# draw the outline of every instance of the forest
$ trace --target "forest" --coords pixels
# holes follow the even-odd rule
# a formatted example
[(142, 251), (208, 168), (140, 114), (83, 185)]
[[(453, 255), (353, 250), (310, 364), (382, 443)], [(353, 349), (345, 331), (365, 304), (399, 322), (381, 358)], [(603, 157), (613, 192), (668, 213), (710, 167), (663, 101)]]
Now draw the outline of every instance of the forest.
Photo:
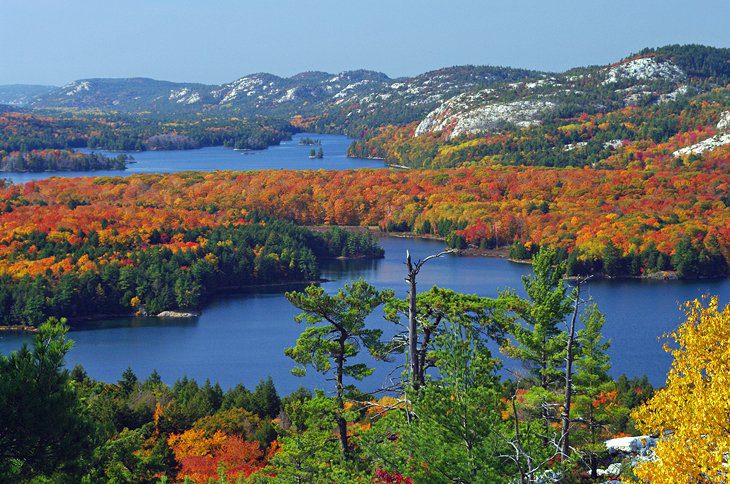
[(6, 265), (0, 272), (0, 325), (38, 326), (49, 316), (67, 317), (73, 320), (102, 315), (155, 314), (171, 310), (195, 311), (209, 297), (223, 290), (233, 290), (252, 285), (292, 282), (300, 283), (319, 280), (318, 260), (334, 257), (382, 257), (383, 253), (369, 233), (349, 233), (336, 228), (322, 232), (312, 232), (288, 222), (267, 219), (252, 213), (250, 218), (212, 228), (203, 226), (192, 228), (180, 227), (154, 228), (147, 234), (136, 232), (124, 241), (93, 230), (66, 232), (68, 239), (37, 230), (13, 239), (13, 253), (5, 256)]
[[(153, 231), (164, 229), (171, 244), (184, 245), (182, 231), (240, 223), (254, 211), (307, 226), (327, 225), (375, 227), (388, 232), (404, 232), (441, 237), (458, 249), (514, 248), (513, 258), (527, 258), (541, 246), (555, 247), (562, 259), (569, 259), (571, 275), (594, 273), (612, 277), (646, 275), (672, 269), (684, 278), (726, 276), (730, 252), (730, 202), (727, 176), (720, 171), (697, 171), (678, 168), (653, 171), (628, 170), (556, 169), (537, 167), (473, 167), (444, 170), (393, 171), (376, 170), (300, 172), (288, 171), (189, 173), (46, 180), (17, 185), (7, 184), (0, 191), (0, 274), (20, 278), (49, 272), (57, 277), (62, 266), (99, 270), (95, 261), (82, 261), (72, 254), (93, 235), (106, 247), (129, 247), (145, 251), (140, 241), (149, 241)], [(54, 252), (43, 252), (28, 239), (32, 233), (41, 233), (60, 248)]]
[[(27, 153), (35, 153), (39, 150), (71, 150), (81, 147), (117, 151), (175, 150), (214, 146), (223, 146), (240, 149), (262, 149), (288, 139), (297, 131), (289, 122), (265, 117), (241, 118), (229, 116), (197, 116), (193, 115), (170, 117), (159, 115), (121, 115), (78, 112), (53, 112), (49, 114), (4, 112), (0, 116), (0, 155), (5, 157), (19, 151), (21, 158), (28, 157)], [(72, 156), (82, 158), (78, 153)]]
[[(686, 303), (686, 322), (672, 335), (674, 363), (665, 387), (657, 391), (643, 378), (610, 377), (609, 341), (601, 335), (605, 319), (596, 304), (581, 297), (581, 281), (570, 287), (564, 282), (565, 264), (556, 261), (554, 250), (542, 249), (534, 255), (534, 275), (524, 277), (525, 298), (508, 289), (489, 299), (436, 287), (400, 300), (390, 290), (378, 291), (362, 279), (348, 284), (336, 294), (328, 294), (315, 285), (285, 295), (302, 312), (295, 322), (305, 326), (299, 338), (286, 349), (296, 376), (312, 371), (327, 375), (329, 388), (313, 391), (303, 388), (281, 398), (270, 378), (259, 383), (252, 391), (241, 385), (225, 390), (216, 384), (183, 378), (169, 387), (155, 371), (142, 380), (129, 368), (115, 384), (92, 380), (81, 367), (65, 370), (63, 361), (72, 344), (64, 321), (52, 317), (41, 325), (33, 344), (0, 359), (0, 476), (4, 481), (67, 482), (374, 482), (378, 483), (539, 481), (582, 482), (602, 476), (637, 482), (672, 482), (679, 477), (706, 482), (723, 473), (728, 433), (723, 428), (730, 400), (722, 378), (730, 372), (725, 354), (730, 338), (730, 305), (721, 310), (716, 297)], [(632, 458), (630, 454), (607, 450), (604, 440), (642, 432), (657, 435), (669, 431), (682, 440), (645, 438), (638, 446), (654, 446), (658, 460)], [(381, 360), (401, 361), (402, 375), (393, 386), (368, 394), (357, 387)], [(395, 326), (390, 336), (373, 327), (367, 317), (376, 311)], [(504, 375), (503, 357), (521, 361), (524, 371)], [(424, 259), (408, 265), (408, 280), (414, 281)], [(675, 402), (689, 400), (694, 403), (678, 415)], [(361, 354), (375, 358), (364, 364)]]

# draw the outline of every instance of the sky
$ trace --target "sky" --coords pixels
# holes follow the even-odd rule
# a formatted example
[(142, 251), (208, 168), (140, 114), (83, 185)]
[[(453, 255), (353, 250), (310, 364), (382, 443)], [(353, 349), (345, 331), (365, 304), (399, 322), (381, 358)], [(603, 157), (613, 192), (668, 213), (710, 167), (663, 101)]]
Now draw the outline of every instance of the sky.
[(643, 48), (676, 43), (696, 43), (730, 48), (730, 0), (369, 0), (115, 0), (0, 0), (0, 84), (23, 83), (61, 85), (80, 78), (107, 77), (148, 77), (167, 80), (221, 84), (250, 73), (265, 72), (286, 76), (311, 69), (332, 72), (363, 68), (385, 72), (392, 77), (409, 76), (442, 67), (466, 64), (502, 65), (560, 72), (575, 66), (611, 63)]

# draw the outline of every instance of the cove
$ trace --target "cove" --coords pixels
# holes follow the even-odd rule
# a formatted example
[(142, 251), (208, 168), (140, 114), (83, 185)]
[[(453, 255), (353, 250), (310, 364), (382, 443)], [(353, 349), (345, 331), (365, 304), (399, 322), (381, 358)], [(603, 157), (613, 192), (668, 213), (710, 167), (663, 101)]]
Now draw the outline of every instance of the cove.
[[(285, 291), (304, 287), (293, 285), (253, 289), (246, 292), (218, 297), (205, 307), (199, 317), (189, 319), (125, 318), (90, 323), (68, 334), (76, 343), (66, 359), (68, 367), (81, 363), (92, 377), (110, 382), (118, 380), (126, 367), (131, 367), (140, 378), (146, 378), (154, 368), (168, 384), (186, 375), (202, 382), (207, 378), (228, 388), (240, 382), (251, 388), (261, 379), (271, 375), (279, 391), (284, 395), (300, 386), (330, 388), (330, 384), (313, 372), (302, 379), (291, 375), (292, 361), (284, 355), (284, 348), (293, 345), (303, 327), (293, 321), (298, 312), (284, 297)], [(662, 335), (675, 329), (683, 319), (678, 303), (707, 294), (718, 294), (724, 305), (730, 292), (730, 279), (693, 281), (603, 280), (590, 282), (583, 292), (585, 297), (592, 297), (606, 316), (604, 335), (611, 340), (612, 375), (648, 376), (654, 385), (662, 385), (672, 360), (662, 349)], [(501, 258), (463, 257), (450, 255), (428, 262), (419, 276), (419, 291), (425, 291), (434, 285), (493, 298), (499, 290), (511, 287), (523, 295), (521, 276), (530, 273), (530, 266), (511, 263)], [(377, 260), (326, 261), (321, 269), (327, 292), (334, 292), (347, 282), (361, 277), (381, 289), (392, 288), (398, 297), (406, 297), (404, 256), (408, 249), (417, 260), (443, 249), (441, 241), (385, 237), (380, 240), (386, 258)], [(377, 363), (378, 369), (362, 383), (363, 388), (373, 390), (399, 377), (398, 363), (402, 356), (397, 356), (393, 363)], [(0, 336), (0, 352), (7, 354), (31, 339), (30, 335), (3, 332)], [(392, 334), (393, 324), (382, 319), (382, 310), (377, 310), (370, 320), (373, 324)], [(520, 369), (514, 363), (506, 362), (507, 368)]]

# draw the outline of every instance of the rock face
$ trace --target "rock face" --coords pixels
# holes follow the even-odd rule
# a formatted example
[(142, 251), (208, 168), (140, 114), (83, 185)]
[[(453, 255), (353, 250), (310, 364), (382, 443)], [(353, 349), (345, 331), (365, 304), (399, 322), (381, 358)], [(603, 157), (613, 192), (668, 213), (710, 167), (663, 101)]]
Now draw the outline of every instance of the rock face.
[(700, 154), (707, 151), (711, 151), (719, 147), (730, 144), (730, 133), (723, 134), (717, 135), (699, 142), (693, 145), (679, 149), (673, 152), (673, 157), (679, 157), (690, 154)]
[(657, 439), (647, 435), (616, 438), (608, 440), (604, 443), (609, 453), (616, 461), (612, 463), (605, 469), (599, 469), (597, 473), (604, 478), (609, 477), (616, 477), (622, 474), (623, 466), (621, 461), (625, 462), (631, 467), (642, 461), (652, 458)]
[(477, 89), (448, 98), (428, 113), (418, 126), (414, 135), (419, 136), (429, 133), (438, 133), (447, 138), (497, 132), (506, 126), (529, 127), (543, 122), (553, 116), (568, 117), (585, 112), (605, 111), (636, 105), (671, 102), (681, 96), (696, 93), (696, 88), (689, 85), (691, 79), (682, 69), (668, 58), (659, 58), (649, 52), (642, 57), (634, 58), (609, 66), (577, 69), (560, 74), (543, 75), (515, 82), (495, 84), (485, 89)]
[(157, 317), (164, 318), (188, 318), (197, 317), (199, 314), (190, 312), (170, 311), (164, 311), (157, 314)]
[(181, 89), (175, 89), (171, 90), (168, 99), (179, 104), (194, 104), (202, 100), (202, 98), (200, 93), (189, 88), (186, 87)]
[(718, 122), (716, 128), (718, 132), (730, 132), (730, 111), (725, 111), (727, 112), (722, 113)]
[(656, 444), (656, 439), (646, 435), (640, 436), (631, 436), (612, 439), (605, 441), (606, 447), (611, 454), (623, 453), (630, 454), (646, 455)]
[(447, 101), (436, 109), (430, 112), (414, 131), (417, 136), (430, 132), (437, 132), (451, 129), (450, 137), (454, 137), (486, 131), (497, 131), (510, 124), (522, 127), (527, 127), (540, 123), (541, 118), (555, 108), (555, 104), (547, 100), (527, 100), (508, 102), (496, 102), (479, 105), (479, 97), (492, 91), (484, 91), (480, 93), (468, 93), (457, 96)]

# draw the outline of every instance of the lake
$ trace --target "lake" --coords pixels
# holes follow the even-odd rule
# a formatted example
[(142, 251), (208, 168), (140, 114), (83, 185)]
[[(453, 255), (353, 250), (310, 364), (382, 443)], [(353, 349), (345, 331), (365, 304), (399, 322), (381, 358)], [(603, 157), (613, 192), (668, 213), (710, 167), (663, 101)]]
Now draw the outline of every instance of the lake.
[[(155, 318), (130, 318), (102, 321), (70, 333), (76, 344), (67, 357), (68, 365), (82, 364), (91, 376), (107, 381), (117, 381), (128, 365), (143, 379), (155, 368), (168, 384), (185, 375), (202, 381), (208, 378), (228, 388), (240, 382), (251, 388), (261, 379), (271, 375), (280, 392), (285, 395), (300, 385), (330, 387), (316, 374), (301, 378), (291, 375), (292, 362), (282, 353), (286, 347), (293, 345), (302, 328), (292, 320), (298, 312), (284, 297), (284, 290), (299, 289), (303, 286), (264, 288), (218, 298), (206, 306), (199, 317), (185, 320), (162, 320)], [(709, 293), (721, 295), (725, 304), (730, 293), (730, 279), (693, 281), (596, 281), (588, 284), (583, 294), (594, 299), (608, 318), (603, 332), (611, 340), (612, 374), (647, 375), (655, 385), (663, 384), (671, 359), (663, 350), (659, 336), (675, 329), (683, 319), (677, 303)], [(530, 267), (495, 258), (448, 256), (427, 262), (419, 277), (419, 290), (424, 291), (434, 285), (483, 296), (496, 296), (498, 290), (513, 286), (521, 295), (521, 276), (530, 272)], [(386, 258), (378, 260), (328, 261), (323, 266), (323, 276), (330, 281), (322, 284), (328, 292), (334, 292), (348, 281), (362, 277), (377, 287), (394, 289), (400, 298), (406, 295), (404, 256), (407, 248), (418, 259), (443, 249), (443, 243), (431, 240), (386, 237), (381, 239)], [(380, 364), (379, 369), (363, 383), (363, 387), (372, 390), (389, 381), (391, 371), (399, 376), (394, 364)], [(0, 337), (0, 352), (8, 353), (30, 339), (29, 335), (2, 333)], [(382, 309), (371, 317), (372, 323), (390, 332), (393, 324), (382, 320)]]
[[(297, 133), (292, 139), (262, 150), (241, 151), (222, 147), (209, 147), (191, 150), (128, 152), (120, 152), (133, 157), (135, 162), (128, 165), (126, 170), (104, 170), (89, 172), (0, 173), (0, 178), (9, 179), (15, 183), (20, 183), (57, 176), (62, 177), (98, 176), (125, 176), (148, 173), (168, 173), (184, 171), (247, 170), (281, 169), (306, 170), (315, 169), (340, 170), (362, 168), (384, 168), (384, 162), (380, 160), (354, 159), (346, 157), (346, 149), (353, 140), (345, 136), (308, 133)], [(307, 137), (320, 140), (324, 155), (324, 159), (310, 159), (309, 154), (312, 147), (299, 144), (299, 140)], [(101, 150), (79, 149), (80, 152), (98, 152), (110, 157), (116, 156), (121, 153)]]

